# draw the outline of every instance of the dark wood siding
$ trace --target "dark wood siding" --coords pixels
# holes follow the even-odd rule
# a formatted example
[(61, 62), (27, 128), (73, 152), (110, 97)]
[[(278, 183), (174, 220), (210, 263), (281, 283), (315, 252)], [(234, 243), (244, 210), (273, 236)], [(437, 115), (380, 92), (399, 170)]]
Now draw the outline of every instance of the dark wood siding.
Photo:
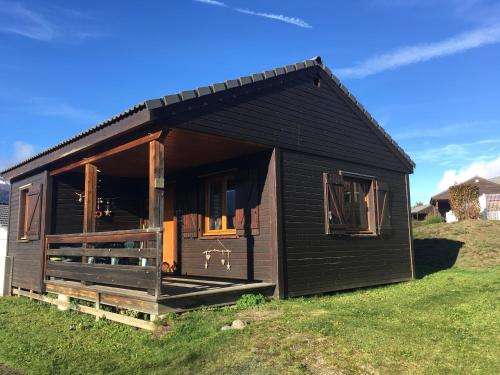
[[(345, 95), (326, 75), (320, 68), (304, 70), (256, 83), (249, 89), (242, 87), (190, 103), (184, 103), (161, 114), (169, 126), (201, 131), (304, 152), (400, 171), (409, 172), (409, 167), (403, 163), (386, 140), (382, 140), (373, 126), (368, 124), (359, 110), (354, 109)], [(320, 88), (313, 85), (316, 77), (322, 78)]]
[[(373, 167), (363, 166), (353, 163), (302, 154), (290, 151), (282, 151), (283, 212), (284, 242), (286, 254), (286, 275), (288, 295), (294, 296), (339, 290), (411, 279), (411, 263), (405, 179), (405, 174)], [(338, 169), (374, 176), (380, 181), (388, 183), (391, 191), (392, 234), (386, 238), (337, 237), (325, 234), (323, 184), (322, 173)]]
[[(106, 176), (99, 175), (98, 197), (112, 198), (111, 210), (113, 214), (109, 217), (104, 216), (96, 221), (96, 231), (106, 231), (136, 229), (140, 229), (141, 219), (147, 218), (147, 199), (148, 183), (147, 179)], [(53, 201), (52, 234), (80, 233), (83, 229), (83, 201), (78, 203), (78, 197), (75, 192), (83, 193), (84, 175), (80, 173), (65, 173), (53, 178)], [(101, 210), (105, 209), (106, 201), (101, 206)]]
[[(220, 256), (214, 255), (209, 262), (208, 269), (204, 268), (205, 260), (203, 251), (214, 248), (221, 249), (221, 245), (215, 239), (199, 238), (180, 238), (181, 247), (181, 273), (186, 275), (240, 279), (247, 279), (267, 281), (271, 281), (273, 276), (273, 265), (271, 222), (270, 179), (268, 175), (268, 166), (271, 159), (270, 151), (258, 155), (208, 166), (191, 172), (196, 176), (221, 171), (234, 169), (234, 174), (246, 168), (257, 168), (259, 172), (259, 234), (254, 236), (249, 235), (245, 237), (220, 239), (223, 245), (231, 251), (230, 260), (232, 270), (228, 270), (220, 261)], [(183, 178), (189, 177), (189, 173), (183, 172)], [(177, 179), (178, 186), (182, 186), (182, 180)]]
[[(47, 185), (45, 178), (45, 173), (41, 173), (13, 182), (12, 183), (12, 193), (10, 199), (9, 228), (8, 250), (8, 255), (13, 257), (13, 275), (12, 286), (37, 291), (42, 291), (43, 287), (42, 279), (43, 263), (43, 246), (44, 236), (42, 235), (39, 240), (23, 241), (18, 240), (18, 229), (20, 192), (19, 188), (27, 184), (43, 184), (42, 201), (42, 208), (45, 204)], [(44, 225), (42, 222), (42, 229)]]
[(83, 225), (83, 197), (81, 204), (78, 200), (78, 197), (75, 192), (83, 193), (84, 187), (84, 173), (68, 173), (53, 177), (52, 217), (51, 222), (52, 226), (51, 233), (55, 234), (82, 233)]

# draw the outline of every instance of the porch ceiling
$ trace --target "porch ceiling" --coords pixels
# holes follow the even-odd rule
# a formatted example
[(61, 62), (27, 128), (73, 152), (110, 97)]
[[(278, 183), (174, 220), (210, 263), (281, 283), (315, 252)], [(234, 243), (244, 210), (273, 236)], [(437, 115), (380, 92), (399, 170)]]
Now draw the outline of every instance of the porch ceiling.
[[(168, 134), (165, 141), (165, 174), (185, 169), (234, 158), (264, 150), (268, 147), (262, 145), (241, 141), (219, 136), (212, 135), (180, 129), (172, 129)], [(113, 176), (142, 177), (148, 177), (149, 169), (149, 144), (143, 144), (132, 149), (101, 159), (94, 163), (103, 174)]]

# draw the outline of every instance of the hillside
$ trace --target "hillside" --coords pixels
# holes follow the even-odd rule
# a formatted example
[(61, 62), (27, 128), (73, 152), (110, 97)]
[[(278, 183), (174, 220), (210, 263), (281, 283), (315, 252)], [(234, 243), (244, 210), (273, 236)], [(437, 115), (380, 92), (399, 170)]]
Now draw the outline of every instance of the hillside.
[[(0, 298), (0, 374), (3, 364), (30, 374), (102, 373), (123, 374), (319, 374), (500, 374), (500, 315), (497, 305), (500, 292), (500, 272), (497, 241), (500, 237), (500, 222), (475, 221), (455, 224), (434, 224), (415, 227), (416, 262), (419, 278), (415, 281), (321, 296), (274, 301), (253, 306), (248, 303), (231, 307), (208, 309), (165, 318), (171, 329), (164, 337), (154, 337), (149, 333), (76, 313), (59, 311), (54, 307), (20, 298)], [(245, 320), (249, 325), (243, 330), (220, 331), (222, 327), (237, 318)]]
[(417, 276), (424, 276), (429, 273), (452, 267), (470, 267), (475, 268), (500, 265), (500, 221), (488, 221), (472, 220), (448, 224), (444, 223), (427, 225), (419, 223), (413, 228)]

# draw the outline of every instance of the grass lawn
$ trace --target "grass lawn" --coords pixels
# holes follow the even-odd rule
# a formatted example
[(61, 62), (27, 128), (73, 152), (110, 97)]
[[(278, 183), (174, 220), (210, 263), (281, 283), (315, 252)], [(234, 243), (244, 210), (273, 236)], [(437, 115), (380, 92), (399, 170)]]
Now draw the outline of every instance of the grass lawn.
[[(170, 318), (173, 331), (162, 337), (154, 337), (150, 333), (105, 321), (95, 322), (92, 317), (72, 312), (60, 312), (54, 307), (20, 298), (0, 298), (0, 364), (0, 374), (8, 373), (8, 368), (34, 374), (55, 373), (87, 373), (229, 374), (260, 374), (289, 373), (293, 374), (426, 373), (500, 374), (500, 315), (498, 308), (500, 285), (499, 246), (500, 222), (467, 222), (469, 223), (421, 225), (415, 228), (416, 261), (420, 279), (401, 284), (322, 296), (276, 301), (250, 308), (234, 307), (193, 312)], [(243, 331), (220, 331), (221, 327), (238, 317), (250, 323)]]

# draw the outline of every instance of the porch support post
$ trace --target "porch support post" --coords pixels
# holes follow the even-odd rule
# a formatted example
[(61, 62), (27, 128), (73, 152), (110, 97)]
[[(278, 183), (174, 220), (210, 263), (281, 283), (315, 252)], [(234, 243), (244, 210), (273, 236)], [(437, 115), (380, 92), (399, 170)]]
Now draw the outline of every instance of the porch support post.
[(162, 283), (163, 238), (162, 233), (164, 214), (164, 190), (165, 186), (164, 179), (164, 144), (165, 136), (163, 133), (160, 138), (150, 141), (149, 146), (149, 228), (160, 228), (160, 231), (156, 237), (156, 285), (155, 290), (149, 291), (149, 294), (154, 294), (157, 298), (161, 295)]
[(96, 214), (97, 192), (97, 167), (92, 164), (85, 164), (85, 180), (84, 203), (84, 212), (83, 233), (95, 232), (96, 226)]
[[(97, 167), (90, 163), (85, 165), (84, 204), (83, 233), (95, 232), (96, 228), (96, 216), (97, 194)], [(85, 264), (87, 263), (87, 257), (82, 255), (82, 263)], [(82, 247), (87, 247), (87, 244), (82, 244)], [(82, 285), (87, 283), (82, 281)]]
[(162, 139), (158, 140), (154, 140), (149, 143), (149, 202), (149, 228), (161, 228), (163, 222), (164, 200), (164, 144)]

